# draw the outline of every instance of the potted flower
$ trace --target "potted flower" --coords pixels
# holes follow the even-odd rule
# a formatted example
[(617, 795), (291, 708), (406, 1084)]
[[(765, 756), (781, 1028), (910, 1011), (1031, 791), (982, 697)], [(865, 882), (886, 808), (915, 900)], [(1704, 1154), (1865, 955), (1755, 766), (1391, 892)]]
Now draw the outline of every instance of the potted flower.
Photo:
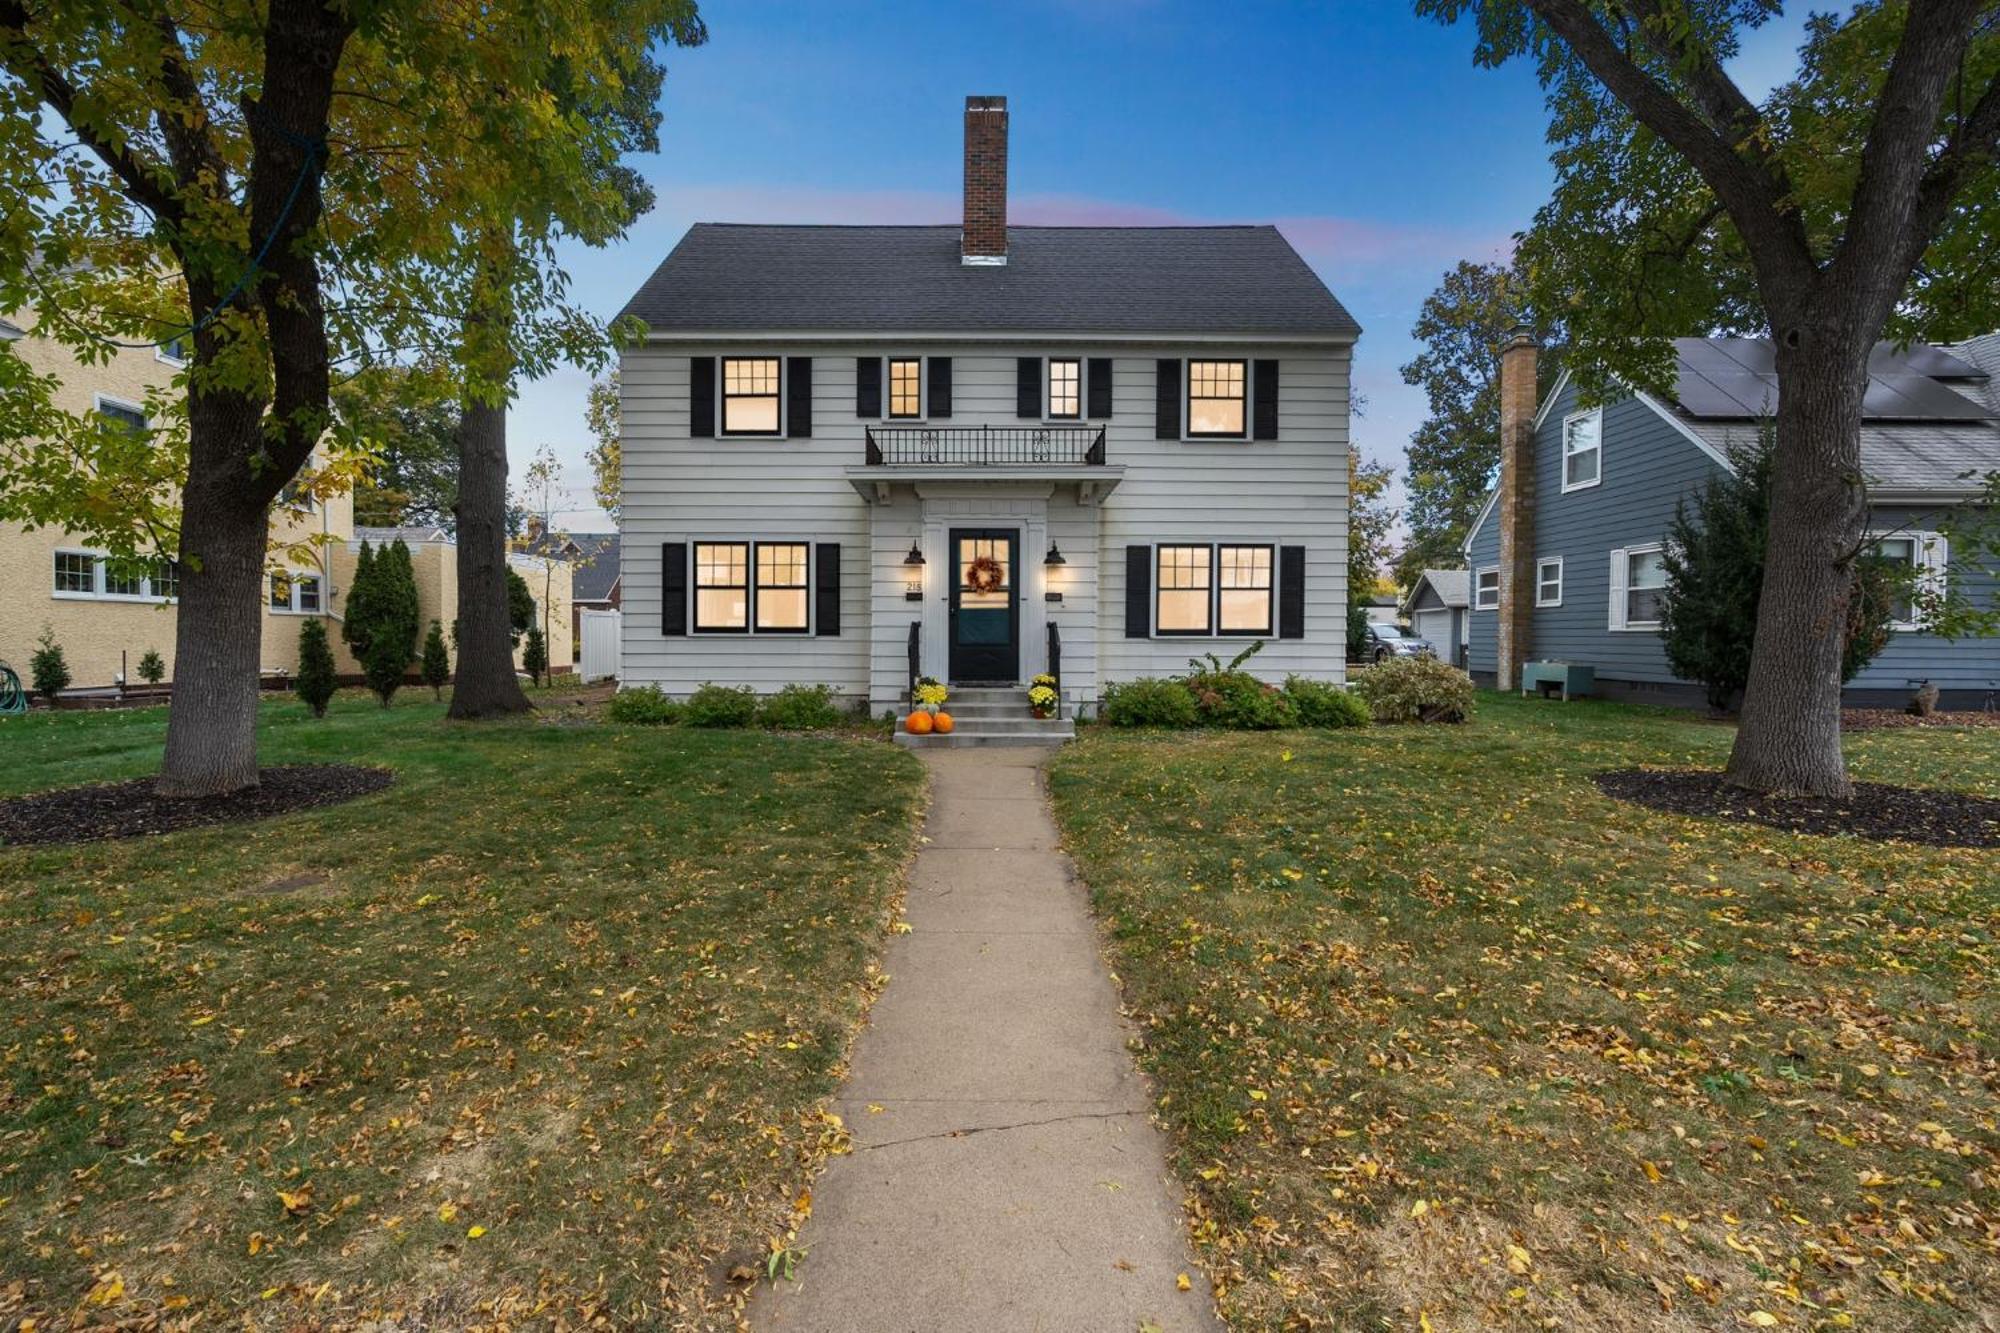
[(1056, 679), (1051, 675), (1044, 673), (1033, 677), (1028, 692), (1028, 701), (1032, 717), (1044, 719), (1054, 716), (1060, 705), (1060, 697), (1056, 687)]
[(913, 704), (934, 713), (947, 701), (949, 694), (947, 687), (935, 677), (923, 676), (917, 680), (913, 693)]

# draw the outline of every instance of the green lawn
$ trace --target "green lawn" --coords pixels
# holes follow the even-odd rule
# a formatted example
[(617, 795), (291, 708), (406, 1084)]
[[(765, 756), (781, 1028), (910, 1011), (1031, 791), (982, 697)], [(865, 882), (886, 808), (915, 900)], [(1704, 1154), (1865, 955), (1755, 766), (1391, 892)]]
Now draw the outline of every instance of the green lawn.
[[(405, 1326), (728, 1326), (735, 1296), (717, 1276), (787, 1230), (802, 1187), (844, 1132), (823, 1110), (870, 989), (921, 803), (921, 766), (895, 747), (854, 739), (618, 728), (571, 716), (467, 727), (448, 723), (426, 694), (408, 693), (386, 714), (364, 696), (343, 696), (323, 723), (289, 700), (264, 705), (264, 762), (355, 761), (392, 766), (396, 785), (367, 800), (279, 820), (142, 840), (0, 853), (0, 1321), (207, 1316), (202, 1326), (323, 1327), (400, 1313)], [(0, 793), (142, 775), (158, 763), (163, 712), (45, 714), (0, 722)]]
[[(1917, 849), (1672, 817), (1602, 798), (1589, 774), (1635, 763), (1720, 766), (1732, 732), (1691, 715), (1586, 702), (1565, 705), (1483, 696), (1471, 725), (1312, 734), (1127, 734), (1096, 728), (1056, 758), (1051, 779), (1060, 820), (1102, 914), (1194, 1210), (1195, 1238), (1238, 1328), (1362, 1329), (1855, 1327), (1954, 1331), (2000, 1325), (2000, 852)], [(2000, 736), (1992, 731), (1903, 730), (1849, 738), (1856, 777), (2000, 795)]]

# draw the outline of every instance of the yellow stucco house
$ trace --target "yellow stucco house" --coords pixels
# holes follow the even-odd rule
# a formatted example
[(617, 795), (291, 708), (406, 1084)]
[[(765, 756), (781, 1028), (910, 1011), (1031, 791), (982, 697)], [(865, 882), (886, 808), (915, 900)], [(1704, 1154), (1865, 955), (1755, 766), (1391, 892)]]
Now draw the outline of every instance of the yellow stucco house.
[[(148, 649), (160, 653), (172, 681), (176, 629), (173, 575), (120, 580), (91, 545), (60, 529), (30, 529), (0, 521), (0, 655), (26, 679), (28, 658), (45, 627), (63, 649), (73, 678), (71, 692), (110, 691), (122, 684), (139, 685), (138, 664)], [(261, 664), (267, 680), (275, 686), (296, 673), (300, 621), (311, 617), (325, 618), (341, 674), (358, 676), (360, 669), (340, 638), (338, 620), (363, 540), (385, 543), (401, 536), (410, 547), (424, 627), (435, 617), (448, 628), (457, 616), (456, 548), (442, 530), (356, 529), (351, 496), (342, 493), (312, 504), (304, 516), (284, 515), (274, 520), (261, 635)], [(149, 393), (170, 387), (182, 363), (163, 350), (122, 348), (104, 365), (80, 365), (60, 343), (36, 335), (32, 309), (0, 318), (0, 355), (18, 355), (36, 371), (59, 378), (56, 406), (71, 413), (101, 412), (127, 419), (143, 430)], [(522, 554), (509, 557), (534, 594), (549, 639), (549, 660), (559, 672), (573, 664), (571, 571)]]

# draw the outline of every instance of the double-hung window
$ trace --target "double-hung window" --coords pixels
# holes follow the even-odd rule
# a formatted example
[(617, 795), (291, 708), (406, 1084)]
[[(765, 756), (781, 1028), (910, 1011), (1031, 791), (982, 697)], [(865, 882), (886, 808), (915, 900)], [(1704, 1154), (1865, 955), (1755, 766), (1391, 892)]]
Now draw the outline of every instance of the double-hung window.
[(722, 359), (722, 433), (726, 435), (775, 435), (779, 433), (780, 413), (780, 359), (775, 357), (730, 357)]
[(1050, 358), (1047, 363), (1047, 388), (1046, 409), (1050, 419), (1079, 419), (1082, 414), (1082, 362), (1076, 358)]
[(1601, 482), (1602, 426), (1602, 409), (1592, 409), (1565, 417), (1563, 425), (1563, 465), (1562, 492), (1597, 486)]
[(802, 542), (697, 542), (694, 546), (694, 630), (705, 633), (805, 634), (809, 627), (809, 545)]
[(1240, 360), (1190, 360), (1187, 364), (1187, 395), (1186, 412), (1187, 432), (1190, 437), (1243, 438), (1246, 434), (1247, 414), (1247, 362)]
[(1477, 572), (1475, 578), (1474, 609), (1481, 611), (1498, 610), (1500, 598), (1500, 571), (1498, 566), (1481, 568)]
[(1540, 607), (1559, 607), (1562, 602), (1563, 578), (1563, 561), (1561, 557), (1540, 558), (1537, 562), (1536, 597), (1535, 606)]
[(1162, 636), (1250, 636), (1271, 634), (1273, 625), (1273, 546), (1228, 544), (1162, 545), (1156, 547), (1156, 627)]
[(1944, 538), (1934, 533), (1900, 533), (1875, 538), (1870, 549), (1873, 556), (1888, 566), (1895, 580), (1890, 611), (1891, 627), (1902, 632), (1922, 629), (1923, 610), (1919, 603), (1920, 594), (1941, 594), (1944, 565)]
[(923, 363), (921, 358), (890, 358), (888, 362), (888, 419), (919, 419), (923, 414)]
[(144, 435), (150, 431), (150, 423), (142, 408), (135, 405), (99, 395), (95, 403), (95, 412), (108, 420), (124, 426), (135, 434)]
[(1612, 567), (1612, 629), (1657, 629), (1660, 625), (1667, 580), (1663, 546), (1655, 544), (1614, 551)]

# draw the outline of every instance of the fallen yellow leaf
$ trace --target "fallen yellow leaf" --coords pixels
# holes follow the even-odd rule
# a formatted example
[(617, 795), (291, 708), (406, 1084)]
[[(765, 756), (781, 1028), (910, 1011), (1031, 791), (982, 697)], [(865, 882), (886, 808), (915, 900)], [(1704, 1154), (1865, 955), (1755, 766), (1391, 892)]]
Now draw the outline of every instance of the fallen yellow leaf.
[(468, 1229), (467, 1234), (468, 1238), (477, 1239), (486, 1234), (486, 1228), (480, 1225), (474, 1225)]
[(1187, 1291), (1191, 1290), (1191, 1280), (1189, 1274), (1182, 1272), (1177, 1276), (1176, 1283), (1177, 1289), (1181, 1291)]

